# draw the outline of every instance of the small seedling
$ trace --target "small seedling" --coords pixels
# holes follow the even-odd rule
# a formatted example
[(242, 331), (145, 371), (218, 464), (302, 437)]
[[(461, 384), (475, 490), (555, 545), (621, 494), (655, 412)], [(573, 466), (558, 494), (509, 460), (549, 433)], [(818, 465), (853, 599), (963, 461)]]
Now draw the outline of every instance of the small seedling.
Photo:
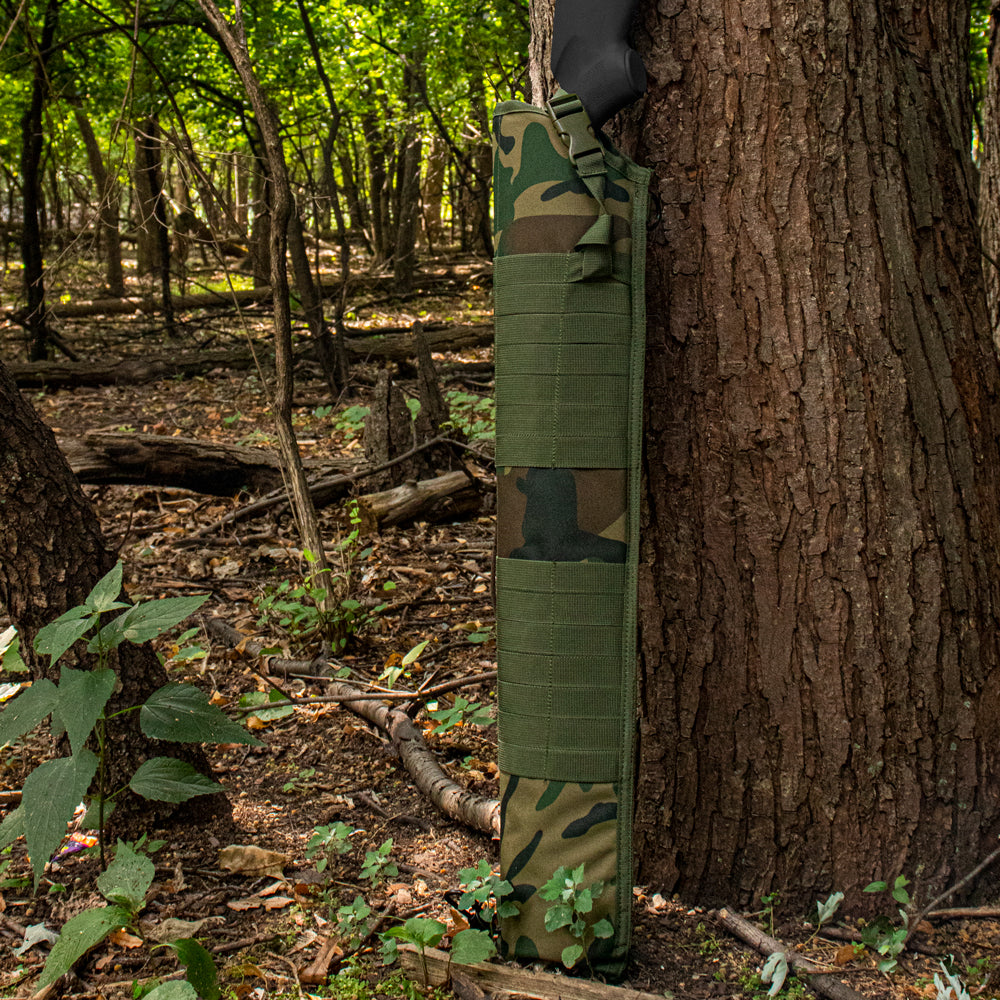
[(282, 787), (282, 791), (287, 794), (296, 793), (301, 793), (307, 791), (313, 787), (309, 780), (316, 774), (316, 768), (300, 769), (296, 777), (285, 783)]
[(546, 911), (544, 921), (546, 930), (551, 933), (564, 928), (579, 942), (562, 949), (561, 962), (568, 968), (573, 968), (580, 958), (586, 956), (590, 945), (596, 938), (610, 938), (614, 933), (613, 924), (605, 917), (593, 924), (589, 923), (595, 900), (603, 894), (605, 883), (599, 880), (587, 885), (584, 881), (584, 864), (574, 869), (561, 865), (549, 880), (539, 890), (539, 897), (553, 903)]
[(306, 846), (305, 859), (310, 859), (318, 853), (323, 851), (324, 856), (317, 861), (316, 868), (321, 874), (335, 856), (345, 854), (351, 850), (353, 846), (349, 839), (356, 830), (345, 823), (339, 821), (334, 824), (316, 827)]
[(910, 896), (906, 889), (909, 881), (901, 874), (896, 878), (891, 887), (884, 881), (874, 881), (862, 890), (867, 893), (884, 892), (888, 891), (894, 901), (900, 905), (898, 912), (901, 919), (901, 926), (896, 926), (891, 919), (883, 915), (878, 917), (863, 928), (861, 934), (863, 943), (884, 957), (878, 964), (879, 971), (888, 972), (894, 970), (898, 963), (897, 957), (903, 950), (908, 936), (909, 918), (907, 911), (902, 908), (910, 904)]
[(393, 846), (393, 841), (390, 837), (375, 851), (367, 851), (365, 857), (360, 874), (362, 878), (368, 880), (374, 888), (386, 879), (398, 877), (399, 872), (397, 866), (389, 860), (389, 856)]
[(428, 716), (435, 721), (436, 725), (432, 732), (435, 736), (461, 725), (471, 725), (481, 727), (488, 726), (494, 722), (487, 706), (477, 702), (470, 702), (458, 695), (455, 700), (453, 705), (443, 708), (428, 711)]
[(371, 914), (371, 909), (362, 895), (357, 895), (352, 903), (339, 907), (338, 911), (337, 930), (339, 936), (349, 943), (351, 949), (357, 948), (368, 932), (367, 919)]
[(458, 902), (458, 909), (465, 911), (474, 910), (482, 920), (495, 928), (498, 919), (516, 916), (520, 909), (511, 901), (503, 900), (513, 892), (513, 887), (509, 881), (501, 879), (493, 873), (489, 863), (482, 858), (474, 868), (462, 869), (459, 874), (460, 885), (464, 891)]

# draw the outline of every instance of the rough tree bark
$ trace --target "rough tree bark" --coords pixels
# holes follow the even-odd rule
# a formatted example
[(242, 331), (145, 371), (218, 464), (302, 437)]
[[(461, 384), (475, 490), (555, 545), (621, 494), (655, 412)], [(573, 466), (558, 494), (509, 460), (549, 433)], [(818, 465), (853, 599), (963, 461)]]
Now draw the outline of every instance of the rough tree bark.
[[(0, 546), (0, 605), (19, 629), (22, 655), (36, 678), (50, 670), (32, 652), (33, 637), (41, 627), (83, 601), (94, 585), (116, 563), (116, 555), (105, 543), (97, 517), (57, 445), (54, 436), (17, 389), (6, 368), (0, 363)], [(128, 712), (111, 720), (109, 734), (109, 782), (114, 787), (125, 785), (144, 758), (166, 752), (188, 759), (204, 773), (208, 764), (199, 749), (176, 746), (151, 752), (150, 741), (139, 730), (138, 712)], [(169, 679), (152, 646), (124, 643), (115, 654), (121, 687), (109, 704), (109, 713), (141, 702)], [(174, 809), (129, 797), (121, 801), (114, 817), (123, 833), (138, 814), (159, 816)], [(186, 819), (229, 811), (224, 796), (214, 794), (185, 813)]]
[(636, 827), (641, 880), (694, 901), (750, 904), (777, 887), (784, 899), (807, 902), (833, 889), (855, 894), (867, 881), (906, 873), (922, 895), (975, 866), (1000, 832), (1000, 667), (998, 657), (1000, 463), (997, 362), (989, 335), (975, 223), (967, 71), (969, 2), (806, 0), (793, 4), (704, 0), (646, 0), (636, 38), (650, 73), (650, 93), (619, 124), (621, 146), (656, 170), (652, 187), (663, 216), (651, 222), (648, 285), (645, 496), (640, 594), (642, 715)]
[(984, 269), (989, 322), (995, 344), (1000, 345), (1000, 48), (998, 34), (1000, 24), (996, 11), (991, 15), (989, 54), (990, 58), (987, 88), (982, 110), (982, 146), (980, 164), (980, 187), (978, 205), (982, 246), (986, 260)]

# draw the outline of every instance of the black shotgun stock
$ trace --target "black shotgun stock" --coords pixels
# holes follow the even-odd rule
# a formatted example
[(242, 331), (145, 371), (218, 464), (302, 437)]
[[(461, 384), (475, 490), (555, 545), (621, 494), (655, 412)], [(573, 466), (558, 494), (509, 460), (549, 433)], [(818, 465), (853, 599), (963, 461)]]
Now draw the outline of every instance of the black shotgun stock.
[(646, 72), (640, 56), (628, 43), (628, 34), (637, 0), (556, 0), (553, 31), (551, 69), (561, 87), (579, 97), (595, 129), (599, 129), (610, 117), (642, 96), (646, 87)]

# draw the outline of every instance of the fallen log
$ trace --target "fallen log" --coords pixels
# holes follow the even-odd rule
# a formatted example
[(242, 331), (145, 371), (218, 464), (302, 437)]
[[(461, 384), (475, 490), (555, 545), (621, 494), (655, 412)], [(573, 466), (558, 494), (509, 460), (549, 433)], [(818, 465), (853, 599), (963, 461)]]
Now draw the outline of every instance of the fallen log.
[[(51, 390), (84, 386), (140, 384), (178, 376), (190, 377), (205, 374), (217, 368), (245, 370), (261, 363), (270, 366), (272, 362), (268, 344), (256, 347), (256, 355), (246, 348), (186, 352), (159, 353), (110, 361), (10, 363), (7, 367), (19, 388), (43, 388)], [(378, 358), (398, 360), (417, 356), (417, 340), (410, 332), (386, 335), (377, 334), (346, 338), (346, 349), (353, 358)], [(424, 335), (431, 347), (440, 351), (487, 345), (492, 342), (493, 328), (491, 324), (464, 326), (437, 324), (425, 328)], [(313, 359), (312, 348), (296, 353), (296, 362)]]
[[(255, 365), (254, 355), (249, 349), (239, 348), (180, 353), (159, 353), (110, 361), (98, 361), (67, 363), (51, 362), (13, 363), (7, 366), (19, 388), (45, 388), (50, 390), (110, 384), (126, 385), (140, 384), (178, 376), (190, 377), (205, 374), (217, 368), (245, 370)], [(269, 364), (270, 358), (266, 347), (258, 349), (258, 357)]]
[(369, 530), (386, 527), (414, 520), (422, 520), (432, 523), (459, 518), (480, 508), (482, 497), (478, 483), (463, 470), (456, 470), (427, 480), (406, 482), (395, 488), (359, 497), (357, 501), (363, 525)]
[[(330, 682), (329, 694), (344, 696), (343, 707), (376, 726), (385, 733), (416, 786), (442, 813), (450, 818), (498, 838), (500, 829), (500, 803), (462, 788), (442, 770), (435, 756), (425, 742), (421, 731), (404, 711), (364, 698), (365, 691), (340, 681)], [(246, 637), (221, 619), (209, 618), (204, 623), (210, 635), (255, 657), (260, 656), (265, 646)]]
[(536, 1000), (662, 1000), (662, 996), (619, 986), (613, 986), (588, 980), (504, 965), (487, 963), (455, 964), (447, 952), (428, 947), (421, 952), (409, 944), (400, 944), (399, 949), (401, 966), (408, 978), (424, 986), (445, 986), (455, 972), (489, 993), (513, 994)]
[[(183, 488), (210, 495), (229, 496), (242, 491), (261, 493), (281, 487), (283, 482), (279, 457), (267, 449), (217, 443), (198, 439), (137, 433), (90, 432), (81, 439), (59, 438), (59, 445), (80, 482), (95, 485), (130, 483)], [(319, 476), (349, 467), (346, 463), (306, 460), (306, 469)]]

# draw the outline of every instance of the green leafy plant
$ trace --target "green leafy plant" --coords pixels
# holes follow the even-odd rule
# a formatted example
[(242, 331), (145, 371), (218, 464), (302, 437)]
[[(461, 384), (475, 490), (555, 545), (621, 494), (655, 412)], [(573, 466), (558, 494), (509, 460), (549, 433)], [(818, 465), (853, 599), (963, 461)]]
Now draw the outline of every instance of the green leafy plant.
[(944, 976), (943, 980), (939, 974), (935, 973), (934, 978), (934, 984), (936, 992), (935, 1000), (971, 1000), (969, 993), (958, 975), (942, 961), (940, 967)]
[(417, 950), (421, 959), (424, 985), (428, 983), (428, 975), (425, 951), (426, 947), (434, 947), (441, 942), (447, 930), (446, 925), (434, 919), (421, 917), (411, 917), (401, 926), (391, 928), (381, 934), (383, 962), (387, 965), (392, 964), (398, 958), (398, 943), (402, 940), (413, 945)]
[(822, 927), (831, 920), (836, 913), (844, 897), (843, 892), (835, 892), (828, 897), (825, 901), (818, 900), (816, 903), (817, 917), (814, 929), (807, 942), (807, 944), (813, 940), (819, 932)]
[(397, 866), (389, 858), (393, 845), (393, 841), (390, 837), (374, 851), (367, 851), (360, 873), (361, 878), (366, 879), (374, 887), (378, 885), (384, 880), (397, 877), (399, 873)]
[(296, 776), (287, 782), (282, 787), (282, 791), (287, 794), (299, 794), (307, 791), (314, 787), (309, 780), (316, 775), (316, 768), (305, 768), (299, 770)]
[(787, 977), (789, 969), (786, 953), (782, 951), (770, 953), (766, 960), (760, 974), (760, 980), (763, 985), (769, 985), (768, 995), (774, 997), (781, 991)]
[(584, 880), (585, 865), (581, 865), (574, 869), (561, 865), (553, 875), (539, 890), (539, 897), (552, 903), (546, 911), (544, 921), (546, 930), (551, 933), (564, 928), (578, 941), (564, 948), (561, 955), (561, 962), (568, 968), (573, 968), (581, 957), (587, 956), (588, 949), (595, 939), (611, 937), (615, 930), (607, 917), (591, 923), (594, 901), (603, 894), (605, 883), (599, 880), (587, 885)]
[(495, 440), (495, 402), (491, 396), (482, 396), (459, 389), (450, 389), (445, 394), (445, 399), (448, 406), (451, 426), (463, 432), (469, 440)]
[(284, 694), (272, 687), (268, 692), (258, 691), (247, 692), (241, 695), (238, 704), (241, 709), (254, 709), (251, 714), (263, 722), (270, 722), (285, 718), (294, 714), (294, 706), (284, 704), (271, 708), (266, 706), (272, 703), (287, 700)]
[(910, 903), (910, 896), (906, 888), (910, 881), (900, 874), (891, 885), (884, 881), (874, 881), (862, 890), (867, 893), (888, 892), (893, 900), (899, 905), (898, 912), (901, 919), (901, 925), (897, 925), (889, 917), (881, 915), (861, 929), (861, 936), (863, 943), (883, 957), (878, 963), (879, 971), (888, 972), (894, 970), (898, 963), (897, 957), (904, 949), (908, 934), (909, 920), (908, 911), (902, 907), (908, 907)]
[[(258, 616), (257, 627), (278, 627), (302, 646), (315, 639), (323, 639), (330, 642), (334, 649), (342, 651), (350, 637), (371, 626), (387, 605), (383, 602), (368, 609), (351, 595), (355, 567), (369, 558), (372, 548), (362, 546), (360, 535), (361, 518), (357, 501), (351, 501), (346, 508), (351, 529), (335, 546), (342, 562), (339, 573), (328, 568), (306, 575), (298, 584), (288, 579), (280, 581), (255, 600)], [(305, 549), (302, 557), (311, 564), (316, 562), (315, 554)], [(393, 589), (394, 585), (386, 584), (383, 590)]]
[(47, 862), (57, 849), (78, 804), (92, 794), (104, 863), (104, 822), (117, 797), (127, 789), (144, 798), (175, 803), (222, 790), (220, 785), (198, 772), (187, 762), (171, 757), (153, 757), (142, 763), (125, 786), (109, 788), (107, 771), (108, 723), (113, 717), (138, 710), (140, 729), (146, 737), (171, 742), (260, 743), (216, 708), (198, 688), (171, 682), (152, 693), (143, 704), (121, 707), (108, 716), (106, 709), (119, 679), (110, 665), (112, 653), (122, 642), (143, 643), (173, 627), (199, 607), (206, 597), (167, 598), (130, 605), (120, 600), (123, 567), (120, 562), (98, 582), (83, 602), (38, 631), (33, 648), (55, 666), (75, 643), (89, 637), (87, 651), (97, 657), (94, 668), (82, 671), (61, 665), (58, 683), (42, 677), (20, 692), (0, 714), (0, 746), (21, 738), (51, 717), (52, 731), (66, 733), (72, 754), (39, 764), (24, 781), (21, 804), (0, 823), (0, 848), (25, 835), (36, 887)]
[(354, 949), (358, 947), (368, 932), (368, 926), (367, 921), (373, 911), (361, 894), (355, 896), (354, 902), (339, 907), (337, 913), (337, 933), (343, 940), (347, 941), (350, 948)]
[(437, 723), (432, 733), (436, 735), (445, 732), (460, 725), (469, 725), (484, 727), (493, 723), (488, 706), (477, 702), (470, 702), (458, 695), (452, 705), (442, 708), (430, 710), (426, 714)]
[(357, 437), (364, 427), (365, 420), (369, 413), (370, 407), (361, 405), (353, 405), (348, 407), (335, 417), (333, 422), (335, 429), (344, 435), (345, 440), (349, 441)]
[[(89, 908), (73, 917), (65, 924), (46, 961), (37, 989), (41, 990), (67, 972), (77, 960), (115, 931), (124, 927), (139, 933), (138, 917), (145, 905), (146, 894), (155, 876), (154, 863), (143, 853), (132, 846), (119, 841), (113, 861), (97, 879), (97, 887), (109, 905)], [(144, 996), (158, 1000), (185, 1000), (192, 997), (200, 997), (204, 1000), (217, 1000), (220, 996), (215, 965), (208, 951), (194, 939), (185, 938), (168, 943), (186, 970), (187, 980), (183, 984), (174, 982), (159, 986)]]
[(770, 936), (774, 936), (774, 921), (775, 911), (781, 901), (780, 894), (776, 891), (771, 893), (763, 895), (760, 900), (764, 906), (763, 914), (767, 917)]
[(464, 890), (458, 902), (458, 909), (465, 911), (474, 910), (480, 918), (490, 925), (496, 933), (499, 929), (498, 924), (500, 919), (516, 916), (519, 911), (517, 904), (504, 898), (513, 893), (513, 887), (509, 881), (502, 879), (493, 872), (491, 866), (485, 859), (481, 859), (475, 867), (462, 869), (459, 874), (459, 885)]
[(323, 856), (316, 862), (316, 870), (321, 873), (326, 869), (331, 860), (337, 856), (348, 853), (354, 847), (350, 842), (350, 838), (355, 832), (354, 828), (339, 821), (334, 824), (316, 827), (306, 846), (305, 856), (308, 861), (321, 852)]

